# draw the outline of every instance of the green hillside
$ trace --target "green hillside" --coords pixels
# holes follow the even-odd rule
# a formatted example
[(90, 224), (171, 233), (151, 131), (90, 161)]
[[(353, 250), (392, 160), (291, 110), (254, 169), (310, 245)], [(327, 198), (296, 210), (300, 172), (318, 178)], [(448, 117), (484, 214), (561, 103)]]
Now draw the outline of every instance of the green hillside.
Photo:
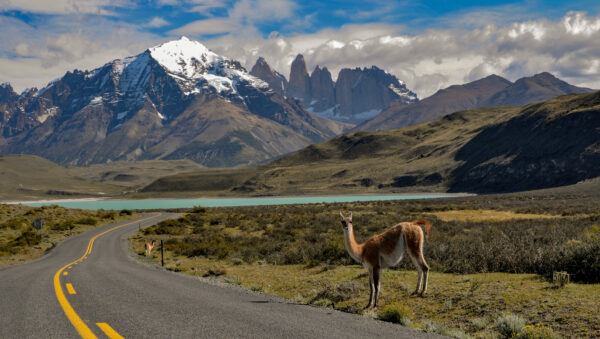
[(445, 192), (505, 192), (538, 189), (574, 184), (582, 180), (600, 176), (600, 92), (590, 94), (567, 95), (523, 107), (505, 106), (457, 112), (436, 120), (411, 127), (388, 131), (347, 133), (324, 143), (312, 145), (264, 166), (253, 169), (223, 170), (170, 176), (157, 180), (142, 190), (146, 193), (193, 192), (197, 195), (240, 194), (262, 195), (358, 193)]

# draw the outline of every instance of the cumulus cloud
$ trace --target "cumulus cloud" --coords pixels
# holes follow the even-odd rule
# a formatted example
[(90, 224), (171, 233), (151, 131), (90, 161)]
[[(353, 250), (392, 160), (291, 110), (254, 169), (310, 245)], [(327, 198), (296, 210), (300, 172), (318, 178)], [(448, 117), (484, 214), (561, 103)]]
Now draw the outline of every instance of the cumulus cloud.
[(169, 22), (164, 19), (160, 17), (154, 17), (152, 20), (143, 26), (153, 28), (161, 27), (165, 26), (169, 24)]
[(403, 28), (396, 25), (374, 24), (345, 25), (338, 29), (325, 29), (315, 33), (284, 36), (276, 34), (266, 38), (240, 39), (234, 33), (205, 42), (214, 50), (228, 56), (238, 59), (248, 67), (252, 66), (258, 56), (264, 56), (273, 67), (285, 75), (289, 74), (290, 65), (296, 54), (303, 53), (310, 71), (317, 65), (329, 67), (334, 77), (343, 67), (366, 67), (376, 65), (397, 76), (423, 98), (447, 86), (469, 82), (493, 74), (503, 76), (513, 81), (521, 77), (548, 71), (574, 84), (600, 89), (600, 17), (591, 17), (581, 12), (570, 12), (557, 22), (544, 19), (514, 22), (498, 26), (490, 24), (472, 29), (443, 29), (431, 30), (418, 34), (403, 34)]
[(75, 69), (93, 69), (115, 59), (137, 54), (163, 40), (155, 35), (138, 31), (135, 27), (124, 24), (116, 26), (113, 21), (104, 19), (100, 17), (88, 18), (81, 18), (87, 25), (81, 23), (76, 20), (68, 21), (59, 16), (42, 22), (36, 27), (31, 26), (15, 18), (3, 17), (0, 23), (0, 29), (3, 33), (3, 43), (0, 50), (0, 82), (10, 82), (15, 90), (19, 91), (31, 87), (43, 87), (50, 81), (61, 76), (66, 72)]
[[(247, 32), (249, 31), (256, 32), (256, 25), (263, 22), (283, 20), (292, 16), (295, 3), (290, 0), (240, 0), (234, 4), (225, 17), (211, 17), (207, 19), (195, 21), (187, 24), (170, 32), (175, 35), (188, 34), (205, 35), (222, 33)], [(191, 9), (205, 11), (216, 6), (211, 1), (204, 4), (195, 6)]]
[[(402, 25), (378, 23), (349, 24), (336, 28), (328, 28), (309, 33), (280, 33), (276, 31), (266, 35), (257, 28), (261, 24), (278, 25), (283, 32), (305, 32), (312, 19), (312, 14), (297, 16), (295, 4), (290, 0), (238, 0), (218, 16), (211, 15), (211, 9), (223, 8), (223, 2), (212, 0), (160, 0), (162, 5), (179, 6), (187, 11), (197, 8), (206, 19), (191, 22), (167, 33), (171, 38), (183, 34), (200, 40), (215, 52), (239, 60), (249, 70), (259, 56), (264, 56), (271, 66), (287, 76), (292, 62), (298, 53), (304, 54), (310, 72), (317, 65), (328, 67), (335, 78), (341, 68), (368, 67), (375, 65), (395, 75), (423, 98), (447, 86), (468, 82), (496, 73), (511, 80), (547, 71), (576, 85), (600, 89), (600, 18), (581, 12), (570, 12), (555, 20), (542, 19), (536, 20), (523, 19), (510, 22), (495, 20), (471, 22), (467, 24), (416, 32), (409, 31)], [(145, 32), (144, 27), (167, 25), (165, 18), (157, 17), (137, 26), (93, 15), (82, 16), (77, 23), (60, 16), (34, 26), (8, 16), (0, 17), (0, 29), (3, 33), (3, 43), (0, 47), (0, 82), (9, 81), (18, 90), (33, 86), (38, 87), (74, 68), (93, 69), (113, 59), (136, 54), (170, 38)], [(96, 8), (102, 8), (109, 0), (87, 1), (81, 3), (96, 4)], [(0, 8), (5, 8), (10, 1), (0, 0)], [(201, 40), (207, 35), (218, 34), (215, 38)], [(71, 3), (67, 0), (59, 0), (59, 3)]]

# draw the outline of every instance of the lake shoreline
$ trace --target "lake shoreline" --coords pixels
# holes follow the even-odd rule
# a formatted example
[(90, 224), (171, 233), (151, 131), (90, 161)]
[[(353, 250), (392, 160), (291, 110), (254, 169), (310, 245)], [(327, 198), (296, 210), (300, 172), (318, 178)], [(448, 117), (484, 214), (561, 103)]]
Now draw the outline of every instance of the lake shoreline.
[(278, 205), (324, 203), (341, 203), (365, 201), (382, 201), (448, 198), (472, 196), (474, 194), (428, 193), (403, 193), (380, 195), (371, 194), (359, 195), (333, 195), (299, 196), (241, 197), (228, 197), (181, 199), (168, 198), (164, 199), (120, 199), (92, 198), (70, 199), (60, 199), (29, 201), (21, 201), (1, 202), (5, 204), (23, 204), (36, 207), (53, 204), (71, 208), (94, 209), (157, 209), (188, 208), (196, 206), (209, 207), (225, 207)]

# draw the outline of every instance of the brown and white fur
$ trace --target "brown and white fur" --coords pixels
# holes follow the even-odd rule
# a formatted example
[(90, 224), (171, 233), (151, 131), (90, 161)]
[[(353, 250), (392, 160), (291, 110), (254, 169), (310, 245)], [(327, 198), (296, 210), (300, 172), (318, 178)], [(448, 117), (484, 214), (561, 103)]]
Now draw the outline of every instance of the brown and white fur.
[(155, 242), (155, 240), (150, 241), (152, 242), (146, 242), (145, 245), (146, 256), (150, 256), (150, 254), (154, 246)]
[[(352, 212), (348, 218), (340, 212), (345, 239), (345, 246), (350, 256), (365, 267), (369, 273), (370, 283), (370, 297), (367, 309), (374, 303), (374, 307), (378, 307), (378, 302), (380, 287), (381, 269), (397, 265), (407, 252), (418, 271), (418, 280), (416, 289), (414, 293), (423, 296), (427, 289), (429, 267), (423, 256), (423, 248), (424, 238), (428, 238), (431, 226), (426, 220), (416, 220), (412, 222), (402, 222), (379, 234), (373, 235), (363, 243), (359, 243), (355, 240), (352, 223)], [(427, 228), (425, 234), (420, 226)]]

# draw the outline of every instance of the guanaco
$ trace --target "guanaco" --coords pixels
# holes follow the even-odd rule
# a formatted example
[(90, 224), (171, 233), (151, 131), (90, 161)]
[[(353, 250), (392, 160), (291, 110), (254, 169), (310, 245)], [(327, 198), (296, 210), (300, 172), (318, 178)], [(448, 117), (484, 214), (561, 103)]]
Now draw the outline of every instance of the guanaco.
[[(402, 259), (406, 251), (419, 272), (416, 290), (413, 294), (423, 296), (427, 289), (429, 267), (423, 256), (423, 247), (424, 239), (429, 237), (431, 227), (430, 223), (422, 219), (411, 222), (402, 222), (379, 234), (373, 235), (363, 243), (359, 243), (355, 240), (352, 223), (352, 212), (346, 218), (340, 210), (341, 221), (345, 239), (345, 246), (350, 256), (365, 267), (369, 273), (370, 285), (370, 297), (366, 308), (370, 308), (374, 301), (374, 307), (378, 307), (378, 302), (380, 287), (381, 269), (397, 265)], [(420, 226), (427, 228), (425, 234)], [(421, 284), (423, 285), (420, 293)]]
[(146, 256), (150, 256), (150, 254), (154, 246), (155, 242), (155, 240), (150, 241), (152, 242), (146, 242), (145, 244)]

